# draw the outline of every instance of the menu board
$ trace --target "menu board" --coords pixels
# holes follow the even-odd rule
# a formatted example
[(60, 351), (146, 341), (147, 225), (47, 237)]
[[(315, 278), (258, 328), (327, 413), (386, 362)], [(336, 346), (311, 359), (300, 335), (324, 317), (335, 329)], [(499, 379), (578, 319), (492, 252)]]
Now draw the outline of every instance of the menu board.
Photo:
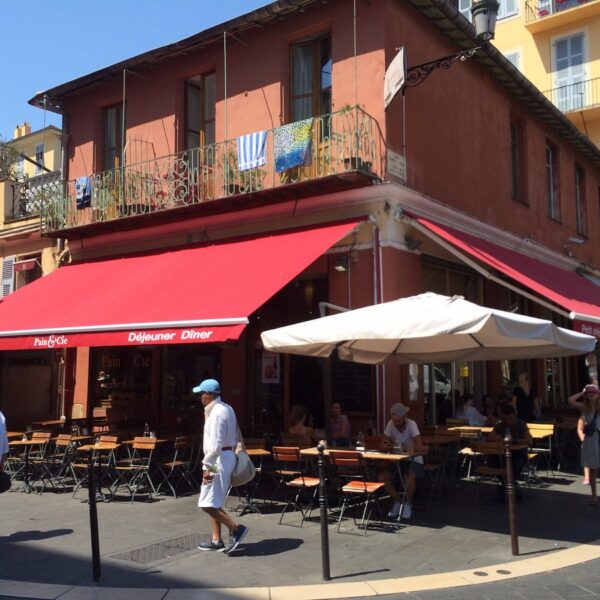
[(374, 412), (374, 380), (374, 366), (340, 360), (336, 355), (332, 353), (332, 401), (341, 403), (344, 412), (353, 412), (370, 413)]

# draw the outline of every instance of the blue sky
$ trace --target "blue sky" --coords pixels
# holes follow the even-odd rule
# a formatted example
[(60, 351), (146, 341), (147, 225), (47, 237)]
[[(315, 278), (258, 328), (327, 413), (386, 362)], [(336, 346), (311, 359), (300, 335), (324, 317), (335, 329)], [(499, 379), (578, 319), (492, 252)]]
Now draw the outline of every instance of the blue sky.
[[(0, 137), (11, 139), (16, 124), (27, 120), (34, 130), (44, 127), (44, 111), (30, 106), (26, 102), (38, 92), (55, 86), (137, 54), (176, 41), (267, 4), (271, 0), (59, 0), (53, 3), (46, 0), (0, 0), (2, 19), (0, 74)], [(46, 112), (46, 124), (60, 125), (60, 116)]]

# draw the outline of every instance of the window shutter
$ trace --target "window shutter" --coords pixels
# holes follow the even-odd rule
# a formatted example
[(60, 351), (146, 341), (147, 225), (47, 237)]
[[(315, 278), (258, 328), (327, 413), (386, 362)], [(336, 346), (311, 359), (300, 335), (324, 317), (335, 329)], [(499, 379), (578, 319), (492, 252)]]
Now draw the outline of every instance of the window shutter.
[(6, 297), (14, 291), (14, 268), (15, 256), (3, 257), (2, 268), (2, 297)]

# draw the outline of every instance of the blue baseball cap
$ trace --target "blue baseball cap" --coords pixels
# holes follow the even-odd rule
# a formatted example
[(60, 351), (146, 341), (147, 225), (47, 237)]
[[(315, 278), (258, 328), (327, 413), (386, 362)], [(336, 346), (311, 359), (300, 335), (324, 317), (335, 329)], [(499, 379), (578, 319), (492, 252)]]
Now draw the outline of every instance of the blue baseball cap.
[(220, 385), (217, 380), (211, 379), (206, 379), (197, 386), (193, 388), (192, 392), (198, 394), (203, 392), (217, 395), (221, 394)]

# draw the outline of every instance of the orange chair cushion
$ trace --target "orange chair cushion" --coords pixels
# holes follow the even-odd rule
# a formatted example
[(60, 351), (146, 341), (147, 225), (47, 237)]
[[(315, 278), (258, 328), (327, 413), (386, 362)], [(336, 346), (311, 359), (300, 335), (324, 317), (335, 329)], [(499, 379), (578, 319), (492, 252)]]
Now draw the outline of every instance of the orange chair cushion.
[(366, 482), (358, 480), (352, 480), (342, 487), (342, 492), (353, 493), (368, 493), (370, 494), (376, 492), (384, 486), (384, 483), (380, 482)]

